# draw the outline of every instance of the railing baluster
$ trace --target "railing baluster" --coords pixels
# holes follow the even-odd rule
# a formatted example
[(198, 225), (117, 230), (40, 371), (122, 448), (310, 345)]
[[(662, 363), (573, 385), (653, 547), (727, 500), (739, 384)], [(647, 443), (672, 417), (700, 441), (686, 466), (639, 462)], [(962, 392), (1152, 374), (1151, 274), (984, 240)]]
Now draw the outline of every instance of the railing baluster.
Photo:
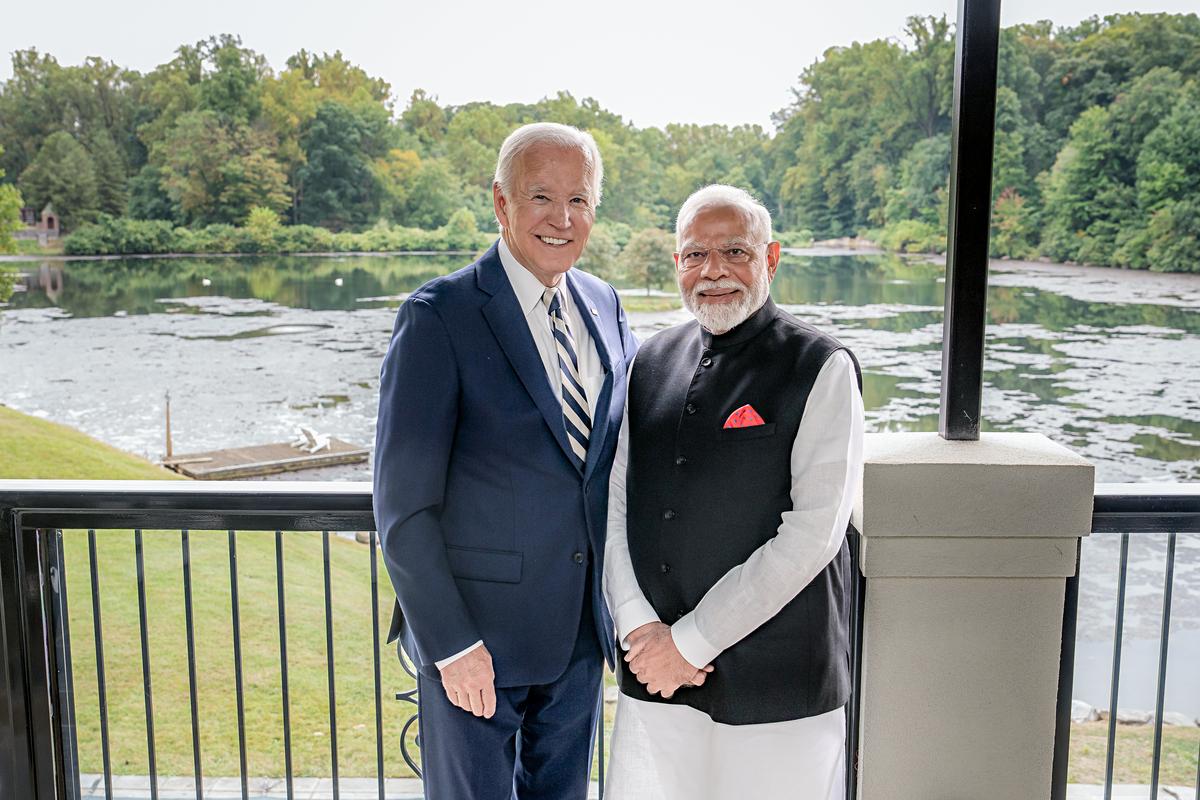
[(605, 686), (602, 678), (601, 684), (599, 702), (598, 727), (598, 799), (603, 800), (605, 784), (605, 765), (604, 742), (605, 723), (604, 714), (605, 709), (604, 702), (604, 698)]
[(382, 718), (379, 619), (378, 604), (378, 579), (376, 531), (369, 531), (369, 542), (371, 554), (370, 561), (370, 582), (371, 588), (373, 651), (376, 750), (378, 800), (385, 800), (384, 781), (384, 762), (382, 734)]
[(329, 531), (323, 531), (322, 536), (324, 571), (324, 591), (327, 657), (327, 678), (330, 732), (330, 748), (333, 800), (339, 800), (338, 754), (337, 735), (334, 642), (333, 638)]
[(235, 531), (231, 529), (228, 534), (229, 563), (231, 595), (231, 609), (235, 679), (236, 706), (238, 733), (239, 759), (239, 775), (242, 800), (248, 800), (248, 778), (245, 725), (243, 669), (241, 647), (240, 610), (237, 563), (236, 539)]
[(1161, 623), (1159, 660), (1152, 762), (1151, 785), (1150, 798), (1157, 798), (1160, 772), (1162, 732), (1170, 625), (1175, 551), (1176, 547), (1176, 533), (1171, 533), (1168, 538), (1164, 583), (1164, 593)]
[(81, 791), (73, 678), (73, 665), (70, 634), (69, 614), (63, 531), (57, 528), (53, 533), (53, 546), (52, 563), (56, 576), (52, 611), (56, 630), (56, 664), (58, 679), (60, 728), (63, 754), (63, 769), (67, 800), (79, 800)]
[(291, 746), (290, 708), (287, 648), (282, 530), (275, 530), (276, 569), (277, 575), (277, 602), (280, 650), (283, 725), (284, 729), (284, 746), (286, 795), (289, 800), (294, 800), (293, 769)]
[(88, 530), (90, 577), (91, 575), (91, 596), (93, 616), (93, 629), (95, 641), (98, 699), (101, 733), (102, 760), (106, 800), (112, 800), (112, 781), (108, 718), (104, 653), (95, 530)]
[(134, 529), (135, 556), (139, 610), (139, 626), (144, 703), (147, 737), (147, 750), (151, 800), (158, 800), (158, 786), (152, 690), (151, 668), (148, 633), (148, 619), (142, 530)]
[(1111, 800), (1112, 794), (1115, 742), (1121, 661), (1121, 655), (1128, 560), (1129, 534), (1125, 533), (1121, 535), (1117, 602), (1110, 698), (1104, 790), (1104, 800)]
[(203, 800), (203, 780), (200, 739), (199, 733), (198, 698), (197, 688), (191, 576), (189, 531), (185, 529), (181, 531), (181, 542), (184, 585), (186, 643), (188, 663), (189, 695), (191, 718), (191, 729), (196, 800)]

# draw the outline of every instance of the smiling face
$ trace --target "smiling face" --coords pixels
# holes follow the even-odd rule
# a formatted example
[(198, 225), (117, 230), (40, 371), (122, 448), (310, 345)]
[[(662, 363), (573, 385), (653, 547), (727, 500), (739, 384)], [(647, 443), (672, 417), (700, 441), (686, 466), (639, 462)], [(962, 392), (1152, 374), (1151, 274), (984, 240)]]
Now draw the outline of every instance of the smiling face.
[[(707, 330), (719, 335), (735, 327), (760, 308), (769, 295), (769, 286), (778, 265), (780, 246), (778, 242), (760, 243), (752, 238), (750, 221), (746, 213), (736, 206), (723, 205), (703, 208), (694, 215), (680, 234), (680, 254), (686, 256), (689, 252), (708, 251), (708, 257), (701, 265), (688, 269), (682, 263), (680, 255), (676, 254), (677, 278), (684, 305)], [(722, 256), (722, 251), (750, 255), (743, 263), (731, 263)]]
[(506, 196), (497, 183), (493, 187), (495, 213), (502, 226), (502, 236), (517, 260), (546, 286), (554, 286), (579, 258), (594, 222), (594, 212), (591, 200), (590, 180), (583, 155), (579, 150), (551, 145), (538, 145), (529, 149), (518, 162), (513, 179), (512, 196)]

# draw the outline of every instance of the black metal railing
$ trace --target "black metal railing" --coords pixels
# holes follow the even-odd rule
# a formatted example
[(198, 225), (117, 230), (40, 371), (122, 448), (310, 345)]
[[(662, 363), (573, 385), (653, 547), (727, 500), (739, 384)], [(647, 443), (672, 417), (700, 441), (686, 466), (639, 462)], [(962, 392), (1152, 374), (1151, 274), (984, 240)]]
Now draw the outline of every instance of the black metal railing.
[[(150, 798), (157, 800), (160, 790), (161, 744), (156, 737), (156, 714), (151, 655), (153, 649), (145, 545), (161, 548), (176, 536), (181, 565), (192, 781), (197, 800), (205, 797), (202, 722), (215, 711), (205, 707), (198, 683), (197, 612), (209, 594), (195, 595), (193, 542), (226, 536), (234, 703), (236, 710), (238, 776), (242, 798), (250, 797), (243, 617), (242, 578), (274, 579), (283, 773), (288, 798), (294, 797), (292, 668), (288, 650), (288, 592), (285, 577), (285, 546), (295, 535), (320, 533), (325, 689), (328, 712), (328, 767), (334, 800), (339, 799), (337, 668), (330, 549), (331, 531), (367, 531), (369, 536), (370, 610), (376, 790), (380, 800), (385, 797), (385, 753), (398, 743), (386, 739), (383, 718), (384, 679), (381, 659), (392, 656), (380, 640), (380, 599), (392, 597), (386, 578), (382, 591), (369, 483), (232, 483), (0, 481), (0, 736), (0, 797), (76, 800), (81, 797), (75, 665), (72, 660), (65, 530), (86, 533), (86, 555), (95, 667), (95, 708), (105, 798), (113, 800), (110, 672), (106, 647), (103, 593), (121, 588), (106, 573), (97, 539), (133, 541), (142, 707), (135, 712), (145, 720), (145, 760)], [(409, 741), (418, 717), (414, 670), (398, 646), (395, 654), (413, 686), (397, 686), (393, 697), (411, 711), (398, 731), (400, 757), (418, 778), (420, 762)], [(266, 562), (239, 569), (239, 536), (274, 536), (273, 571)], [(601, 797), (604, 777), (604, 725), (602, 696), (598, 740)]]
[[(379, 632), (379, 571), (369, 484), (196, 484), (113, 482), (78, 483), (21, 481), (0, 483), (0, 597), (0, 655), (0, 797), (75, 800), (81, 793), (70, 633), (64, 529), (86, 530), (100, 751), (105, 797), (113, 797), (109, 680), (102, 597), (108, 586), (97, 548), (97, 531), (110, 538), (128, 529), (135, 554), (142, 699), (146, 735), (145, 752), (150, 798), (158, 798), (160, 754), (156, 739), (151, 637), (144, 541), (178, 537), (182, 566), (188, 707), (195, 797), (204, 798), (201, 722), (208, 710), (202, 707), (198, 685), (196, 610), (205, 599), (195, 596), (192, 544), (197, 531), (226, 531), (239, 774), (242, 797), (249, 797), (242, 608), (238, 562), (238, 531), (273, 531), (284, 776), (288, 798), (294, 797), (293, 728), (284, 550), (286, 541), (296, 532), (321, 532), (326, 698), (328, 705), (328, 769), (333, 778), (333, 798), (338, 798), (339, 761), (333, 599), (329, 552), (331, 530), (370, 531), (370, 594), (376, 783), (379, 798), (385, 798), (385, 750), (381, 658), (391, 654), (381, 647)], [(419, 765), (405, 748), (404, 759), (419, 776)]]
[[(1110, 800), (1113, 791), (1118, 707), (1125, 617), (1130, 537), (1166, 537), (1166, 551), (1163, 572), (1163, 600), (1161, 609), (1152, 751), (1150, 761), (1150, 798), (1158, 798), (1162, 761), (1162, 738), (1177, 539), (1179, 535), (1200, 533), (1200, 486), (1176, 484), (1164, 485), (1111, 484), (1097, 486), (1094, 504), (1092, 530), (1093, 534), (1120, 534), (1120, 546), (1116, 585), (1116, 604), (1105, 760), (1104, 799)], [(1070, 749), (1072, 691), (1078, 609), (1079, 578), (1077, 550), (1076, 575), (1068, 580), (1065, 597), (1052, 789), (1051, 800), (1064, 800), (1066, 796)], [(1200, 798), (1200, 756), (1197, 752), (1196, 796)]]

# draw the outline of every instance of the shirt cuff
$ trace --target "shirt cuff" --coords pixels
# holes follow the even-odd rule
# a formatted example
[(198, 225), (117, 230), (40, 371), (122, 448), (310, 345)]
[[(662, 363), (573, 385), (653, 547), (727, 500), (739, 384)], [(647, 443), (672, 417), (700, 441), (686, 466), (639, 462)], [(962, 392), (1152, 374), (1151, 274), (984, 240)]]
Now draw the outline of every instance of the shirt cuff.
[(480, 640), (475, 643), (453, 655), (441, 660), (436, 661), (435, 664), (439, 671), (443, 669), (464, 656), (483, 645), (483, 641)]
[(645, 624), (659, 621), (659, 617), (650, 604), (642, 597), (638, 597), (625, 602), (612, 613), (617, 633), (622, 649), (629, 650), (629, 645), (626, 639), (630, 633)]
[(687, 662), (698, 670), (712, 663), (721, 651), (710, 644), (699, 631), (697, 626), (694, 612), (690, 612), (671, 626), (671, 635), (676, 648)]

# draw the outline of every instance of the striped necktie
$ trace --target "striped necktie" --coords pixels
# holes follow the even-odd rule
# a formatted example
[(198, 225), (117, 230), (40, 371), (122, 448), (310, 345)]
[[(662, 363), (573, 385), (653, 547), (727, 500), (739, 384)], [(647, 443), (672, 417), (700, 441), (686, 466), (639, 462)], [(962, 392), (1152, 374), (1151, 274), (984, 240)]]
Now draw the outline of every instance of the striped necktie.
[(591, 424), (587, 400), (580, 373), (575, 343), (562, 310), (560, 298), (555, 287), (550, 287), (543, 292), (542, 301), (547, 307), (555, 340), (561, 379), (561, 397), (564, 425), (572, 451), (578, 460), (577, 466), (582, 470), (586, 460)]

